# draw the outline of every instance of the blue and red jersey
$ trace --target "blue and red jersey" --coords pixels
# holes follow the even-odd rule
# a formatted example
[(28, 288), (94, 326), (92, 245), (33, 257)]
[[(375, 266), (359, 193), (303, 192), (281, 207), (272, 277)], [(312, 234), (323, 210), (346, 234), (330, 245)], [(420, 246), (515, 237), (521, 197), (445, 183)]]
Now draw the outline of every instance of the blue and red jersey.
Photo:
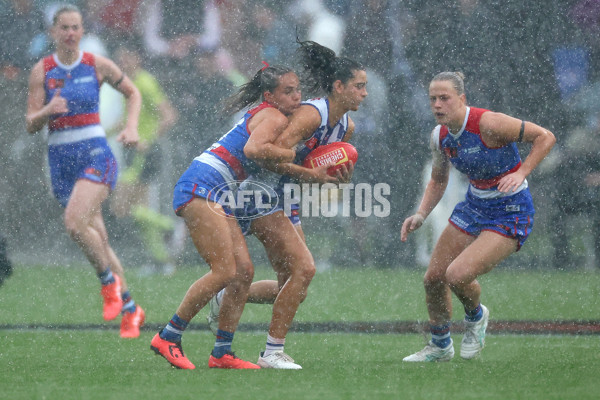
[(233, 128), (212, 145), (200, 156), (195, 159), (211, 165), (215, 162), (205, 156), (207, 153), (226, 165), (230, 170), (232, 174), (233, 180), (242, 181), (248, 176), (248, 169), (256, 164), (246, 157), (243, 150), (251, 134), (248, 127), (248, 123), (251, 118), (260, 111), (273, 106), (263, 101), (261, 104), (247, 112)]
[(66, 99), (69, 111), (63, 114), (51, 116), (48, 123), (49, 131), (49, 144), (63, 144), (96, 137), (104, 137), (105, 133), (100, 125), (99, 104), (100, 83), (97, 76), (95, 56), (91, 53), (81, 51), (77, 61), (71, 65), (65, 65), (60, 62), (55, 54), (45, 57), (43, 61), (45, 77), (44, 84), (46, 102), (50, 101), (57, 90), (60, 90), (60, 96)]
[[(450, 161), (456, 169), (467, 176), (473, 189), (476, 193), (494, 190), (502, 177), (518, 170), (521, 165), (521, 159), (516, 144), (512, 143), (499, 147), (490, 147), (486, 145), (481, 136), (479, 125), (482, 115), (489, 110), (471, 107), (467, 107), (467, 112), (462, 129), (456, 134), (451, 133), (446, 125), (437, 126), (433, 134), (438, 136), (436, 144), (438, 148)], [(523, 187), (528, 187), (525, 181)]]

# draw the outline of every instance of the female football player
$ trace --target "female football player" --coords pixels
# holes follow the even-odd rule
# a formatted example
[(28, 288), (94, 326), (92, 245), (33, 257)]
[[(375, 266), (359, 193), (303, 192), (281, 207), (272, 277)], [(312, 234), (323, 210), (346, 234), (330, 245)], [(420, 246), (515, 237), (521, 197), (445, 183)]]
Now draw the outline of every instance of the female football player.
[[(327, 96), (304, 102), (290, 118), (289, 124), (283, 133), (260, 139), (286, 149), (296, 148), (296, 156), (293, 163), (281, 163), (263, 162), (262, 166), (275, 172), (263, 170), (250, 178), (274, 188), (279, 198), (283, 198), (284, 185), (294, 178), (307, 182), (330, 183), (349, 182), (353, 171), (353, 165), (344, 166), (333, 176), (327, 175), (327, 165), (314, 169), (305, 168), (300, 165), (309, 152), (319, 146), (339, 141), (349, 141), (354, 131), (354, 124), (347, 113), (356, 110), (367, 95), (367, 79), (364, 67), (354, 61), (344, 57), (337, 57), (333, 51), (313, 41), (300, 42), (299, 55), (311, 91), (323, 91)], [(269, 215), (257, 215), (251, 222), (251, 231), (264, 245), (269, 259), (278, 277), (278, 281), (261, 281), (251, 284), (248, 302), (274, 304), (265, 350), (259, 354), (258, 364), (263, 368), (290, 369), (301, 369), (300, 365), (284, 352), (285, 339), (300, 303), (305, 299), (309, 285), (316, 271), (313, 258), (306, 245), (300, 223), (298, 209), (292, 208), (292, 215), (285, 215), (281, 203)], [(212, 300), (209, 321), (213, 327), (219, 324), (224, 312), (219, 312), (220, 296), (228, 297), (229, 288)], [(249, 142), (244, 150), (248, 157), (257, 160), (261, 158), (261, 152), (254, 143)]]
[[(500, 113), (468, 106), (465, 93), (463, 75), (459, 72), (442, 72), (434, 77), (429, 86), (429, 95), (431, 110), (438, 124), (431, 134), (431, 147), (433, 158), (431, 178), (416, 213), (405, 220), (401, 230), (401, 240), (406, 241), (409, 234), (419, 228), (443, 196), (448, 180), (450, 164), (467, 176), (470, 182), (465, 200), (456, 206), (434, 249), (424, 280), (427, 306), (430, 320), (431, 340), (423, 350), (404, 358), (407, 362), (448, 361), (454, 357), (453, 341), (450, 336), (450, 323), (452, 315), (451, 294), (455, 294), (464, 306), (466, 330), (461, 345), (460, 354), (465, 360), (477, 357), (483, 349), (489, 311), (480, 301), (481, 291), (477, 278), (493, 269), (499, 262), (520, 249), (530, 233), (533, 225), (534, 207), (526, 178), (550, 151), (555, 142), (554, 134), (541, 126)], [(516, 146), (517, 142), (533, 143), (527, 158), (522, 163)]]
[(130, 338), (139, 337), (139, 327), (144, 323), (144, 311), (131, 299), (121, 264), (109, 243), (102, 213), (102, 205), (115, 185), (117, 177), (117, 163), (107, 143), (106, 136), (99, 119), (99, 88), (105, 81), (124, 95), (127, 101), (127, 121), (124, 129), (116, 139), (126, 146), (133, 147), (138, 143), (138, 122), (141, 104), (141, 95), (132, 82), (114, 62), (104, 57), (79, 50), (79, 44), (83, 36), (82, 15), (76, 7), (68, 5), (58, 9), (54, 15), (51, 33), (55, 43), (56, 52), (39, 61), (33, 68), (30, 75), (26, 122), (27, 132), (36, 133), (48, 124), (48, 156), (53, 194), (64, 209), (64, 222), (67, 232), (84, 253), (96, 271), (101, 283), (101, 293), (104, 299), (103, 318), (110, 321), (123, 313), (120, 336)]
[[(229, 99), (227, 110), (238, 111), (263, 100), (260, 104), (250, 109), (231, 130), (195, 159), (175, 185), (173, 205), (176, 213), (184, 219), (197, 250), (210, 267), (210, 271), (191, 285), (171, 320), (152, 340), (150, 348), (165, 358), (176, 368), (191, 369), (196, 368), (183, 353), (181, 345), (182, 334), (191, 319), (222, 289), (227, 287), (227, 298), (222, 306), (224, 313), (216, 333), (216, 342), (207, 364), (212, 368), (241, 369), (258, 369), (258, 365), (239, 359), (231, 350), (232, 341), (247, 298), (254, 271), (242, 231), (234, 216), (235, 210), (230, 201), (235, 195), (238, 183), (246, 178), (253, 164), (244, 153), (246, 143), (254, 141), (256, 137), (279, 135), (288, 124), (288, 116), (299, 107), (301, 98), (299, 78), (290, 68), (267, 66), (256, 73), (252, 80), (241, 87), (238, 93)], [(257, 145), (258, 158), (282, 162), (291, 162), (296, 154), (293, 150), (277, 147), (268, 141)]]

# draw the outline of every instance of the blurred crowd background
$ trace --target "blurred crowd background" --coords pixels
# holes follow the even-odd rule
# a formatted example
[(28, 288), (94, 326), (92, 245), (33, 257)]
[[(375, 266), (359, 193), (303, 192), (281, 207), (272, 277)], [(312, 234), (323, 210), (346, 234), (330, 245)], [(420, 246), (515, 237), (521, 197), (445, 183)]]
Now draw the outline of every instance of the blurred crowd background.
[[(415, 267), (426, 264), (431, 245), (453, 205), (462, 195), (465, 186), (460, 177), (452, 177), (447, 196), (420, 234), (406, 243), (399, 242), (399, 229), (404, 218), (414, 210), (421, 196), (429, 162), (428, 138), (434, 123), (428, 106), (427, 84), (438, 71), (459, 70), (466, 75), (467, 103), (533, 121), (553, 131), (559, 140), (550, 156), (529, 178), (537, 209), (534, 231), (524, 249), (505, 263), (524, 268), (593, 268), (600, 264), (600, 67), (600, 0), (187, 0), (72, 0), (82, 11), (86, 33), (81, 48), (116, 59), (122, 48), (139, 53), (142, 68), (155, 76), (180, 118), (159, 140), (162, 178), (152, 183), (153, 207), (176, 220), (171, 207), (172, 187), (191, 160), (230, 128), (233, 116), (222, 115), (220, 102), (266, 63), (293, 65), (297, 39), (315, 41), (364, 64), (368, 72), (368, 100), (352, 115), (357, 127), (352, 141), (360, 153), (353, 182), (389, 183), (390, 217), (305, 218), (303, 222), (309, 245), (321, 269), (331, 266)], [(30, 136), (24, 131), (28, 73), (37, 60), (53, 51), (48, 31), (53, 13), (62, 4), (51, 0), (2, 0), (0, 8), (0, 230), (8, 240), (10, 253), (17, 263), (55, 263), (84, 262), (83, 257), (63, 231), (60, 208), (48, 190), (45, 135)], [(137, 228), (126, 218), (118, 218), (107, 209), (107, 222), (112, 244), (128, 266), (140, 266), (148, 261), (142, 240), (132, 232)], [(173, 231), (164, 234), (180, 266), (200, 262), (177, 222)], [(110, 137), (116, 133), (122, 113), (122, 101), (107, 89), (103, 90), (101, 119)], [(266, 262), (260, 248), (249, 239), (256, 263)], [(530, 149), (523, 144), (522, 156)]]

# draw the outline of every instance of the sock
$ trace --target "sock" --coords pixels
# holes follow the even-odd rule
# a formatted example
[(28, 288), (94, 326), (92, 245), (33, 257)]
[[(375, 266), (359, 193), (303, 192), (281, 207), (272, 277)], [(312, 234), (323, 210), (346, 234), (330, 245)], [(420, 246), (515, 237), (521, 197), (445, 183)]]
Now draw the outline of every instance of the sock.
[(450, 325), (448, 322), (447, 324), (435, 326), (430, 326), (430, 329), (432, 337), (431, 341), (435, 345), (441, 348), (446, 348), (451, 344), (450, 331)]
[(162, 339), (170, 342), (177, 343), (181, 341), (181, 337), (187, 326), (189, 322), (182, 319), (175, 313), (172, 318), (162, 331), (161, 331), (159, 335)]
[(284, 350), (285, 338), (280, 339), (272, 337), (269, 334), (267, 337), (266, 348), (264, 352), (263, 357), (266, 357), (271, 354), (275, 352), (283, 352)]
[(110, 269), (111, 268), (107, 266), (105, 271), (102, 272), (98, 274), (97, 275), (100, 280), (100, 281), (103, 286), (114, 283), (115, 279)]
[(231, 352), (231, 347), (234, 336), (234, 332), (222, 331), (224, 330), (217, 330), (216, 341), (214, 347), (211, 354), (216, 358), (220, 358), (228, 352)]
[(470, 311), (465, 308), (465, 321), (472, 322), (476, 322), (480, 320), (483, 316), (483, 314), (481, 304), (479, 304), (475, 309)]
[(136, 304), (135, 303), (131, 297), (130, 293), (128, 290), (122, 294), (123, 305), (122, 308), (121, 312), (122, 314), (127, 313), (131, 313), (135, 312), (136, 308)]

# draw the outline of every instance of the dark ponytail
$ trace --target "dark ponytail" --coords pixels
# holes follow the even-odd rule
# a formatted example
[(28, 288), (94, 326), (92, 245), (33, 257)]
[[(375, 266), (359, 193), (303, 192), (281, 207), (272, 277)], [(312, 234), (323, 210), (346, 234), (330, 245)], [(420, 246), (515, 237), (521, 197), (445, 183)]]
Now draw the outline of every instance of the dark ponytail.
[(279, 84), (279, 79), (286, 74), (294, 71), (290, 68), (282, 66), (267, 66), (257, 72), (251, 80), (245, 84), (241, 86), (238, 92), (228, 98), (224, 102), (224, 112), (232, 114), (258, 102), (262, 99), (264, 92), (268, 91), (272, 92)]
[(303, 69), (302, 74), (303, 81), (306, 86), (308, 91), (315, 94), (323, 90), (327, 95), (332, 91), (334, 81), (339, 80), (344, 84), (353, 77), (355, 72), (366, 69), (360, 63), (345, 57), (337, 57), (334, 51), (313, 41), (299, 41), (297, 38), (297, 42), (300, 46), (297, 51), (299, 62)]

